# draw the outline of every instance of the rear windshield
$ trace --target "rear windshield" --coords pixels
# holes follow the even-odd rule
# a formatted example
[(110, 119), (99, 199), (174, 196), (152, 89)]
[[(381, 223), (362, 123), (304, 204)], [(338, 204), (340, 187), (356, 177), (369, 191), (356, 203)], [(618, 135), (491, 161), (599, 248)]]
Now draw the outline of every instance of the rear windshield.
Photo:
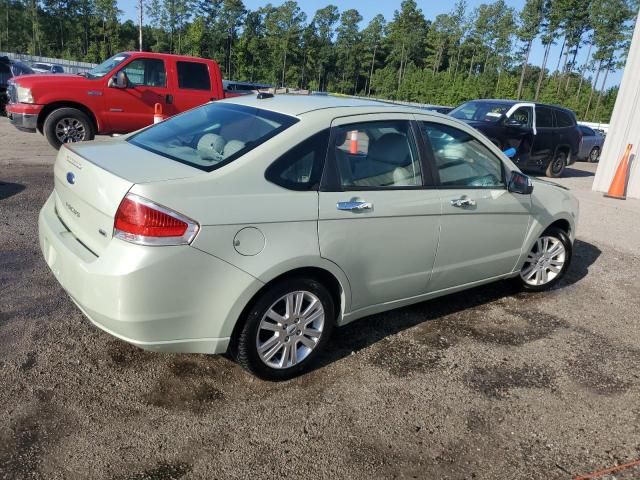
[(134, 145), (165, 157), (205, 171), (212, 171), (225, 165), (247, 153), (262, 143), (280, 133), (298, 121), (293, 117), (251, 107), (220, 103), (210, 103), (164, 121), (130, 137), (128, 141)]

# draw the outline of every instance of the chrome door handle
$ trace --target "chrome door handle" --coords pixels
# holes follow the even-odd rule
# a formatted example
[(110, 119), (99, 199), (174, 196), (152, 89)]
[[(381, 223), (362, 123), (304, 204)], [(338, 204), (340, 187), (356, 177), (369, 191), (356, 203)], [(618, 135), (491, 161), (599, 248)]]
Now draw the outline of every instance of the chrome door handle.
[(369, 202), (359, 201), (346, 201), (344, 202), (337, 202), (337, 210), (360, 212), (359, 211), (371, 210), (373, 208), (373, 204)]
[(465, 197), (459, 197), (461, 198), (452, 199), (450, 202), (452, 206), (460, 208), (471, 206), (476, 206), (476, 201), (472, 199)]

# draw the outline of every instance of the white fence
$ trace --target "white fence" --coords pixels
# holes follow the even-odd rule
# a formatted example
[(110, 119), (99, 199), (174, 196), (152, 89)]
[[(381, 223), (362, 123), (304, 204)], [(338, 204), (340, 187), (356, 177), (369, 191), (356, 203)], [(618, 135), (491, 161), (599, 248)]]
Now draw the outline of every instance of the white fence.
[(34, 63), (48, 63), (60, 65), (64, 68), (65, 73), (69, 73), (73, 74), (87, 71), (96, 66), (96, 64), (84, 62), (80, 62), (62, 59), (29, 55), (12, 53), (13, 52), (0, 52), (0, 56), (6, 56), (13, 60), (19, 60), (29, 64)]

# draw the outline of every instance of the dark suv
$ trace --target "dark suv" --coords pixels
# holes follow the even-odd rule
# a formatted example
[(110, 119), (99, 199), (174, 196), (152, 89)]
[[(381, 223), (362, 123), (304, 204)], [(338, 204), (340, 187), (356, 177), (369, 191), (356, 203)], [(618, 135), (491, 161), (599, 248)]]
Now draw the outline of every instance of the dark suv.
[(512, 147), (516, 149), (516, 153), (511, 159), (523, 170), (531, 170), (544, 171), (548, 177), (560, 177), (566, 166), (576, 162), (582, 135), (577, 125), (576, 118), (572, 111), (558, 106), (508, 100), (474, 100), (463, 104), (450, 112), (451, 116), (466, 122), (480, 131), (500, 148), (506, 150)]
[(20, 61), (10, 60), (7, 56), (2, 56), (0, 59), (0, 115), (6, 115), (5, 107), (8, 102), (7, 91), (9, 80), (13, 77), (26, 74), (33, 74), (35, 73), (30, 66)]

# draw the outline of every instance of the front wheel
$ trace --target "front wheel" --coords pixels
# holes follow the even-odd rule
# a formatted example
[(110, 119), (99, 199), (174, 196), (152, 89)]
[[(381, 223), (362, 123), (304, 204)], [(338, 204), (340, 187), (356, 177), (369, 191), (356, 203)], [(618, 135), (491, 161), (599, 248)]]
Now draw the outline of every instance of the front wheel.
[(297, 376), (309, 366), (327, 342), (333, 328), (335, 307), (331, 294), (323, 285), (314, 279), (304, 278), (285, 279), (268, 288), (258, 299), (250, 309), (236, 339), (232, 341), (231, 352), (236, 361), (242, 366), (259, 377), (270, 380), (284, 380)]
[(559, 151), (556, 155), (554, 159), (550, 162), (546, 169), (546, 176), (549, 177), (556, 178), (561, 177), (565, 169), (567, 162), (567, 156), (565, 152)]
[(539, 291), (551, 288), (564, 276), (569, 266), (572, 254), (572, 248), (570, 240), (566, 233), (559, 228), (551, 227), (544, 232), (535, 242), (525, 261), (518, 278), (524, 290)]
[(43, 132), (51, 146), (58, 149), (65, 143), (71, 143), (94, 140), (95, 133), (92, 122), (84, 112), (74, 108), (60, 108), (50, 113), (45, 119), (43, 127)]

